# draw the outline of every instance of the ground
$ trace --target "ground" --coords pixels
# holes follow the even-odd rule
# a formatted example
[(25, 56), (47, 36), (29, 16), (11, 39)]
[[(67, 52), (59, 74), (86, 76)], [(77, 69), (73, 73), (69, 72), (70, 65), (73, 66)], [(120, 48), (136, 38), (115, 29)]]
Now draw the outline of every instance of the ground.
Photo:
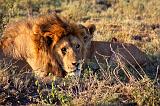
[(86, 67), (80, 78), (76, 78), (70, 77), (64, 79), (60, 79), (52, 82), (52, 84), (46, 84), (39, 82), (33, 77), (31, 73), (25, 73), (24, 77), (24, 71), (17, 73), (15, 65), (10, 66), (9, 64), (1, 62), (1, 76), (9, 76), (4, 78), (0, 85), (0, 105), (11, 104), (47, 104), (88, 105), (156, 105), (160, 105), (160, 86), (159, 82), (160, 74), (159, 70), (160, 60), (160, 11), (160, 0), (44, 0), (28, 0), (30, 1), (22, 0), (0, 0), (0, 36), (4, 29), (5, 25), (10, 21), (29, 16), (34, 15), (55, 11), (60, 15), (64, 17), (74, 21), (78, 23), (86, 23), (88, 22), (96, 24), (97, 29), (94, 35), (94, 40), (111, 41), (111, 39), (115, 37), (119, 42), (130, 43), (134, 44), (141, 50), (146, 53), (151, 63), (144, 67), (136, 67), (136, 69), (129, 67), (125, 68), (117, 69), (116, 64), (115, 66), (111, 66), (107, 64), (103, 64), (99, 70), (95, 70), (94, 63), (90, 63), (90, 65)]

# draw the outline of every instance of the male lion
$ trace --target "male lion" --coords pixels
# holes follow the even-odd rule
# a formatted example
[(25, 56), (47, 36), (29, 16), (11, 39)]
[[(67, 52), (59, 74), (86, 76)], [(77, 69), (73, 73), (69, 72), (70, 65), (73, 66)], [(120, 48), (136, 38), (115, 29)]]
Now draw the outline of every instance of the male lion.
[[(84, 26), (68, 22), (61, 19), (56, 15), (55, 14), (53, 15), (49, 15), (29, 18), (12, 23), (8, 24), (5, 29), (3, 33), (3, 35), (0, 41), (0, 47), (2, 52), (1, 53), (1, 59), (4, 57), (3, 52), (7, 57), (9, 56), (14, 58), (18, 60), (25, 60), (33, 70), (33, 71), (38, 78), (43, 78), (49, 74), (47, 73), (51, 73), (56, 76), (60, 76), (62, 77), (66, 75), (66, 71), (68, 73), (74, 72), (77, 68), (81, 59), (85, 59), (86, 50), (86, 46), (87, 42), (85, 41), (87, 37), (92, 35), (95, 29), (95, 25)], [(21, 66), (24, 66), (25, 62), (24, 64)]]

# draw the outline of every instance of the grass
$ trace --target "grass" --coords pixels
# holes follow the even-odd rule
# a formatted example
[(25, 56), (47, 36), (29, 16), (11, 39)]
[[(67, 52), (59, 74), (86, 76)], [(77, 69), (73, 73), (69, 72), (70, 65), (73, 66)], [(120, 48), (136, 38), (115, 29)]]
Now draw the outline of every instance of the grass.
[(80, 77), (70, 77), (54, 81), (50, 84), (46, 84), (39, 82), (33, 77), (32, 73), (24, 71), (17, 71), (15, 66), (11, 66), (6, 63), (1, 63), (0, 78), (2, 79), (0, 83), (0, 105), (5, 105), (9, 104), (13, 105), (38, 104), (73, 105), (151, 105), (155, 106), (160, 105), (160, 90), (159, 78), (160, 50), (160, 5), (160, 0), (103, 0), (108, 2), (105, 4), (99, 4), (92, 1), (84, 0), (38, 0), (0, 0), (0, 34), (1, 36), (5, 26), (8, 22), (19, 19), (23, 17), (28, 17), (32, 15), (42, 14), (56, 10), (62, 16), (66, 18), (74, 21), (78, 23), (83, 23), (90, 22), (96, 24), (97, 30), (93, 39), (96, 40), (110, 41), (113, 37), (117, 38), (119, 42), (131, 43), (134, 44), (147, 54), (151, 62), (146, 67), (142, 67), (145, 74), (143, 73), (138, 74), (136, 71), (137, 69), (139, 72), (139, 68), (134, 69), (131, 67), (118, 67), (115, 63), (115, 66), (110, 66), (106, 61), (98, 71), (92, 67), (97, 63), (90, 63), (86, 68)]

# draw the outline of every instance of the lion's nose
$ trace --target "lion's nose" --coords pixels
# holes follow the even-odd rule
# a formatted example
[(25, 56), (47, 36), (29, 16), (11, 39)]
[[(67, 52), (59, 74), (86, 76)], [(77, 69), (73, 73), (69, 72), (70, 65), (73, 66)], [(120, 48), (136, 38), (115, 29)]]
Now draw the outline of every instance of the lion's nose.
[(78, 67), (79, 65), (79, 63), (75, 62), (76, 63), (72, 63), (72, 65)]

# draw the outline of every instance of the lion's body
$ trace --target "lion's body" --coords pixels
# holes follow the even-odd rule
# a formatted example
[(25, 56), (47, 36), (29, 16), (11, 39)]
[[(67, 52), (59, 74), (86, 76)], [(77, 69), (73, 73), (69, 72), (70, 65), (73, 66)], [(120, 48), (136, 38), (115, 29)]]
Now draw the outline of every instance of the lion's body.
[(87, 58), (90, 59), (95, 60), (95, 55), (98, 61), (104, 63), (102, 62), (106, 62), (106, 58), (107, 59), (109, 63), (117, 62), (121, 64), (137, 66), (138, 65), (142, 65), (140, 66), (144, 65), (149, 62), (149, 61), (145, 53), (143, 52), (134, 45), (132, 44), (123, 43), (115, 42), (96, 41), (91, 41), (91, 45), (89, 46), (90, 50), (89, 50)]
[[(51, 73), (56, 76), (65, 76), (65, 73), (73, 72), (77, 66), (79, 59), (81, 59), (85, 58), (86, 50), (85, 43), (83, 37), (86, 35), (82, 32), (84, 32), (84, 28), (80, 28), (79, 25), (65, 21), (61, 20), (56, 14), (52, 15), (41, 16), (34, 18), (30, 18), (18, 21), (7, 25), (7, 26), (4, 31), (3, 35), (1, 39), (1, 45), (0, 45), (3, 52), (7, 57), (9, 56), (19, 60), (19, 59), (24, 60), (31, 66), (35, 75), (41, 78), (41, 77), (45, 77), (48, 73)], [(62, 49), (64, 48), (66, 49), (66, 53), (62, 55)]]

